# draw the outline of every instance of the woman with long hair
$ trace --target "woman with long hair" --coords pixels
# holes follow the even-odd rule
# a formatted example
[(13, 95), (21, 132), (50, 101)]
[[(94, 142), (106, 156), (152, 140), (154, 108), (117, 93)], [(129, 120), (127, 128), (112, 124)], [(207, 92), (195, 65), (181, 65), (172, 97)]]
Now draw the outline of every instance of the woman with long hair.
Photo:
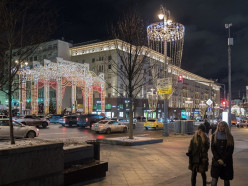
[(222, 121), (218, 123), (217, 129), (212, 136), (211, 144), (211, 148), (213, 155), (211, 170), (212, 183), (211, 186), (217, 186), (218, 178), (220, 178), (224, 180), (224, 184), (225, 186), (229, 186), (230, 185), (230, 181), (231, 179), (232, 181), (234, 172), (233, 171), (233, 159), (232, 157), (234, 149), (234, 140), (232, 134), (231, 134), (227, 123), (223, 121)]
[(188, 167), (192, 172), (191, 181), (191, 185), (194, 186), (196, 185), (196, 180), (197, 172), (201, 173), (202, 178), (203, 182), (203, 186), (206, 186), (206, 171), (208, 171), (208, 164), (209, 166), (208, 159), (208, 152), (210, 144), (209, 143), (209, 139), (205, 132), (206, 130), (205, 126), (202, 124), (201, 123), (198, 127), (198, 129), (195, 133), (190, 142), (190, 143), (187, 154), (185, 155), (189, 156), (189, 167)]

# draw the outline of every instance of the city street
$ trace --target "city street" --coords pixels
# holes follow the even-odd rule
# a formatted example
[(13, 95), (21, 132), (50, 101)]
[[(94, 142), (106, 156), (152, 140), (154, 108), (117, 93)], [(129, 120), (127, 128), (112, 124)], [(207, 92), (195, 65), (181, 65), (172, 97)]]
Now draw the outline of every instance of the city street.
[[(70, 127), (64, 127), (60, 124), (57, 124), (51, 123), (46, 129), (40, 128), (40, 133), (38, 138), (41, 139), (66, 139), (68, 138), (76, 140), (74, 141), (78, 141), (82, 142), (88, 140), (99, 139), (113, 137), (127, 136), (127, 133), (112, 133), (108, 135), (109, 134), (95, 134), (95, 132), (90, 130), (89, 128), (82, 128), (74, 126)], [(144, 126), (144, 122), (137, 122), (136, 128), (134, 130), (134, 135), (139, 135), (153, 137), (161, 137), (162, 135), (162, 130), (145, 130)]]

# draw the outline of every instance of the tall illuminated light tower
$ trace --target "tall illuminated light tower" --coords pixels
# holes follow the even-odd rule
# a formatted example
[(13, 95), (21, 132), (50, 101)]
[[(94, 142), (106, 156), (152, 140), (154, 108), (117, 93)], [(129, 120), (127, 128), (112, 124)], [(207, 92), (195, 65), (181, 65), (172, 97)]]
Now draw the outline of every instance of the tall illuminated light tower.
[(229, 127), (231, 130), (231, 124), (232, 126), (231, 121), (231, 46), (233, 46), (233, 38), (230, 38), (230, 28), (232, 25), (232, 23), (228, 24), (225, 24), (225, 28), (228, 29), (228, 90), (229, 94), (228, 109), (228, 121)]
[(174, 65), (180, 67), (181, 67), (181, 63), (183, 47), (185, 29), (183, 25), (172, 21), (170, 18), (170, 11), (161, 5), (160, 10), (158, 17), (161, 21), (159, 22), (153, 23), (147, 27), (148, 43), (148, 47), (160, 53), (164, 54), (164, 78), (157, 80), (157, 92), (164, 100), (164, 122), (163, 135), (168, 137), (169, 133), (167, 120), (168, 116), (168, 99), (171, 97), (176, 85), (178, 81), (178, 74), (175, 75), (171, 72), (170, 65)]

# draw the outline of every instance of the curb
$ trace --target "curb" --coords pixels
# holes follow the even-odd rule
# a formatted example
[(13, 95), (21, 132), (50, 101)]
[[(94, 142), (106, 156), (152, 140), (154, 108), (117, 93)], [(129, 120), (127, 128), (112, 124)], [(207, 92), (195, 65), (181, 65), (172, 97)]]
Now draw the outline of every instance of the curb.
[(144, 140), (146, 139), (134, 141), (125, 141), (118, 138), (115, 139), (113, 138), (109, 139), (100, 139), (100, 140), (98, 139), (97, 141), (108, 144), (115, 145), (131, 146), (143, 145), (148, 144), (160, 143), (163, 142), (163, 139), (150, 139)]

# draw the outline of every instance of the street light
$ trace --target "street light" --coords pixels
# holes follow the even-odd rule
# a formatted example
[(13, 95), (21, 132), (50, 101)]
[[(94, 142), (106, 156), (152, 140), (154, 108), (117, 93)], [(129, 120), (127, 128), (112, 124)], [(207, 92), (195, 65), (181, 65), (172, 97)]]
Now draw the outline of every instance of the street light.
[[(170, 18), (170, 11), (166, 9), (161, 5), (160, 8), (160, 14), (158, 16), (159, 19), (162, 20), (163, 20), (163, 28), (165, 34), (167, 32), (167, 26), (170, 25), (171, 25), (172, 21), (168, 18)], [(169, 136), (169, 130), (167, 121), (168, 115), (168, 99), (165, 98), (167, 98), (165, 94), (164, 99), (164, 117), (163, 134), (165, 136)], [(167, 53), (167, 40), (166, 35), (164, 35), (164, 66), (165, 72), (164, 77), (167, 78), (168, 76), (168, 70)]]
[(228, 24), (225, 24), (225, 28), (228, 29), (228, 84), (229, 100), (229, 106), (228, 121), (229, 127), (231, 131), (231, 47), (233, 44), (233, 38), (230, 38), (230, 28), (232, 25), (232, 23)]
[[(181, 66), (182, 53), (183, 51), (184, 35), (185, 29), (183, 25), (179, 23), (173, 22), (170, 19), (170, 11), (165, 8), (161, 5), (160, 10), (158, 17), (161, 21), (159, 22), (153, 23), (147, 27), (148, 45), (151, 49), (164, 55), (164, 78), (157, 79), (157, 91), (159, 96), (160, 94), (163, 100), (164, 98), (164, 122), (163, 135), (168, 137), (169, 133), (167, 121), (168, 115), (168, 99), (171, 97), (176, 85), (177, 81), (171, 81), (173, 77), (176, 78), (171, 73), (172, 77), (168, 77), (168, 61), (172, 65), (176, 66), (180, 68)], [(169, 49), (169, 52), (167, 52), (167, 44)], [(174, 83), (172, 87), (172, 82)]]

